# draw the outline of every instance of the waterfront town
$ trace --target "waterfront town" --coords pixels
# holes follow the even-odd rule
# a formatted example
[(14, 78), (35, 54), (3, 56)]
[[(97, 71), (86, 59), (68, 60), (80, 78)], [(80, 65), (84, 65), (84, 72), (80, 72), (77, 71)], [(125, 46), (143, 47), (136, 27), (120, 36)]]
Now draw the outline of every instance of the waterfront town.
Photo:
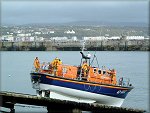
[(145, 27), (131, 27), (123, 26), (125, 27), (99, 26), (45, 26), (27, 25), (25, 26), (2, 26), (1, 28), (0, 45), (0, 49), (3, 50), (79, 50), (82, 46), (82, 42), (85, 41), (87, 50), (95, 50), (93, 49), (102, 50), (147, 50), (145, 51), (149, 50), (149, 42), (148, 29)]

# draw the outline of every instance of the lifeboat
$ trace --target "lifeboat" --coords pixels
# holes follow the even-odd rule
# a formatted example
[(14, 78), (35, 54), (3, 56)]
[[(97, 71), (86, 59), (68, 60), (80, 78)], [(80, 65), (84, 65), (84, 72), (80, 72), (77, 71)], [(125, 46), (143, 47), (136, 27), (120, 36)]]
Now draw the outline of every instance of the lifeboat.
[(30, 74), (31, 76), (32, 87), (36, 90), (37, 96), (39, 96), (58, 99), (64, 100), (68, 100), (77, 102), (92, 103), (98, 103), (106, 105), (115, 106), (120, 107), (128, 93), (133, 89), (133, 87), (129, 82), (129, 78), (126, 82), (124, 78), (119, 79), (118, 83), (117, 81), (116, 74), (117, 76), (116, 70), (112, 69), (112, 70), (104, 68), (95, 67), (91, 65), (90, 58), (85, 56), (81, 51), (82, 59), (81, 57), (81, 62), (79, 66), (75, 66), (62, 64), (60, 60), (57, 58), (53, 61), (51, 63), (47, 63), (47, 68), (43, 68), (43, 64), (37, 71), (37, 69), (33, 69)]

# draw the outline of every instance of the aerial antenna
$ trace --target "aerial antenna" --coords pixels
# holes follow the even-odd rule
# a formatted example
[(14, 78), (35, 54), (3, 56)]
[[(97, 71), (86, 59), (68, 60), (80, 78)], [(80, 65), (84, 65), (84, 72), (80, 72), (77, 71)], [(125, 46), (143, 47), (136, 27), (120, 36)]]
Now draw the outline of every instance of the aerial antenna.
[(95, 58), (96, 58), (96, 62), (98, 66), (99, 69), (99, 65), (98, 60), (96, 56), (97, 46), (98, 46), (96, 42), (96, 48), (94, 54), (94, 56), (90, 64), (92, 65)]
[(84, 40), (80, 41), (82, 42), (82, 53), (85, 49), (86, 51), (85, 45), (86, 41)]

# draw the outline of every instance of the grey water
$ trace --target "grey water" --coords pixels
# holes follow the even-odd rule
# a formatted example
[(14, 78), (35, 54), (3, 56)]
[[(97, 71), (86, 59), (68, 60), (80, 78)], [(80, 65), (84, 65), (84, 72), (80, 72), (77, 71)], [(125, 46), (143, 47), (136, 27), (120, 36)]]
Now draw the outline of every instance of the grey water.
[[(148, 111), (149, 111), (149, 58), (149, 52), (123, 52), (117, 51), (119, 52), (109, 51), (111, 52), (105, 51), (97, 51), (96, 54), (98, 61), (98, 65), (96, 61), (93, 62), (93, 65), (98, 66), (99, 63), (99, 67), (104, 66), (108, 68), (109, 69), (113, 69), (117, 70), (117, 76), (118, 78), (122, 76), (123, 77), (130, 78), (130, 81), (135, 88), (128, 94), (122, 106), (122, 107), (133, 108), (142, 109)], [(60, 58), (63, 62), (65, 64), (75, 65), (79, 65), (80, 63), (81, 56), (79, 52), (80, 51), (60, 51), (44, 52), (46, 51), (38, 52), (34, 51), (30, 52), (24, 52), (26, 51), (18, 52), (15, 51), (11, 52), (5, 51), (1, 52), (0, 51), (1, 59), (0, 58), (1, 62), (0, 64), (1, 66), (0, 70), (1, 74), (0, 85), (0, 89), (1, 91), (5, 91), (21, 93), (35, 95), (35, 91), (32, 87), (30, 77), (30, 72), (33, 66), (33, 62), (35, 57), (38, 56), (40, 61), (41, 62), (45, 62), (43, 61), (49, 62), (53, 60), (56, 57)], [(47, 111), (45, 107), (32, 107), (28, 106), (24, 107), (16, 104), (15, 108), (16, 112), (24, 111), (25, 112), (44, 112), (46, 113)], [(95, 52), (93, 51), (89, 53), (93, 56), (94, 56)]]

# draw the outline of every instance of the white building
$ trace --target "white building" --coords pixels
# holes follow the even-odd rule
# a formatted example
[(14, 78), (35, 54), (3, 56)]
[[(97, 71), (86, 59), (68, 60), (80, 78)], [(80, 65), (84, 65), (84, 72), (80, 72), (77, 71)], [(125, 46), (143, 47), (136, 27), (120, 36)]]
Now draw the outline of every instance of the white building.
[(21, 42), (22, 40), (23, 42), (27, 40), (26, 39), (25, 37), (19, 37), (21, 38)]
[(68, 40), (68, 38), (66, 37), (51, 37), (51, 40), (56, 40), (57, 41), (64, 40)]
[(145, 37), (144, 39), (149, 40), (150, 38), (149, 37)]
[(15, 33), (21, 33), (23, 31), (19, 30)]
[(126, 36), (126, 39), (129, 40), (144, 40), (144, 36)]
[(42, 37), (37, 38), (40, 40), (38, 41), (44, 41), (44, 38)]
[(112, 36), (114, 37), (109, 37), (106, 39), (115, 40), (119, 39), (120, 41), (120, 37), (118, 36)]
[(16, 37), (15, 40), (16, 42), (20, 42), (25, 40), (24, 37)]
[(34, 32), (34, 34), (38, 34), (37, 35), (41, 34), (41, 32)]
[(14, 39), (13, 35), (2, 35), (2, 38), (1, 36), (0, 40), (5, 41), (9, 41), (10, 42), (14, 41)]
[(44, 41), (44, 38), (42, 37), (38, 37), (36, 36), (32, 38), (32, 40), (40, 42)]
[(34, 41), (35, 39), (35, 37), (29, 37), (29, 41)]
[(31, 36), (31, 33), (26, 33), (28, 34), (18, 34), (16, 35), (20, 37)]
[(72, 31), (68, 30), (63, 33), (70, 34), (75, 34), (75, 31), (71, 30)]
[(49, 31), (50, 34), (56, 33), (53, 31)]
[(103, 36), (99, 36), (97, 37), (83, 37), (83, 40), (86, 40), (89, 41), (87, 40), (92, 41), (101, 40), (105, 40), (107, 38)]
[(77, 37), (75, 36), (74, 35), (71, 39), (74, 41), (77, 41)]
[(49, 32), (48, 31), (44, 31), (44, 32), (41, 33), (43, 34), (48, 34)]

